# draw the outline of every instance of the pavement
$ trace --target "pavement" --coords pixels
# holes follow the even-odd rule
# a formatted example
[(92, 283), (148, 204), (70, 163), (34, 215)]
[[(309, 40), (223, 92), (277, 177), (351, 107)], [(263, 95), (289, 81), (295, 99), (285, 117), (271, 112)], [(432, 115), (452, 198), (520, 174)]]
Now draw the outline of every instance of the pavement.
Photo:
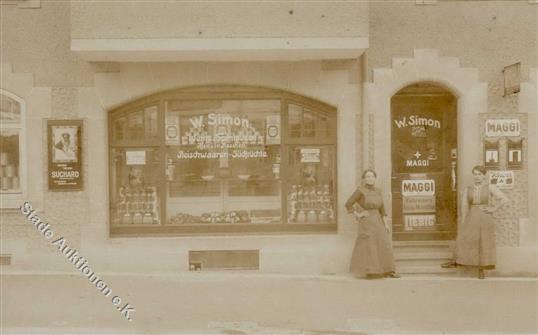
[[(311, 335), (332, 334), (336, 335), (395, 334), (538, 334), (538, 278), (501, 278), (489, 277), (484, 280), (467, 277), (425, 276), (407, 276), (397, 279), (363, 280), (346, 275), (303, 276), (295, 275), (262, 274), (255, 272), (194, 272), (175, 275), (103, 274), (101, 278), (111, 290), (108, 296), (81, 274), (5, 274), (1, 276), (0, 334), (296, 334)], [(121, 298), (121, 303), (116, 307), (112, 301), (115, 296)], [(126, 313), (125, 304), (129, 304)]]

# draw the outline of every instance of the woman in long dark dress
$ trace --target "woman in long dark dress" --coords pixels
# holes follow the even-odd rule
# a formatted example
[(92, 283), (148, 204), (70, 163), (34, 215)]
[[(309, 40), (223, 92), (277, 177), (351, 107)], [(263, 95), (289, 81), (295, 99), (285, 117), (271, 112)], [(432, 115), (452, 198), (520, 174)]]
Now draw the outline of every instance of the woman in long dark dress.
[(395, 271), (393, 254), (391, 244), (391, 236), (383, 204), (382, 194), (380, 189), (375, 187), (376, 175), (375, 171), (369, 169), (364, 171), (362, 177), (363, 185), (358, 187), (356, 191), (350, 196), (345, 205), (348, 213), (353, 213), (358, 221), (359, 225), (359, 232), (356, 240), (351, 259), (350, 271), (357, 277), (365, 277), (369, 279), (386, 277), (399, 278)]
[[(496, 258), (495, 233), (495, 224), (492, 213), (504, 205), (508, 200), (506, 196), (494, 185), (489, 185), (486, 180), (486, 169), (482, 166), (475, 166), (472, 171), (474, 181), (474, 185), (466, 188), (464, 193), (463, 202), (463, 208), (464, 220), (462, 225), (460, 225), (456, 242), (455, 255), (454, 260), (445, 264), (441, 265), (446, 268), (460, 266), (470, 267), (478, 269), (478, 278), (482, 279), (486, 277), (484, 270), (495, 268)], [(493, 197), (497, 200), (495, 202), (491, 201)]]

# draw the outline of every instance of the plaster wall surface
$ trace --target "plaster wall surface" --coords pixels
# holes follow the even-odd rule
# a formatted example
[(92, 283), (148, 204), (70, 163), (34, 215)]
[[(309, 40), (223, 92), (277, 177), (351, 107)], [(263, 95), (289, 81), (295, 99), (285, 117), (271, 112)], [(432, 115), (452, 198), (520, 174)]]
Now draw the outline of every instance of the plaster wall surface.
[(94, 68), (96, 66), (77, 58), (70, 50), (70, 5), (68, 1), (41, 1), (41, 7), (36, 9), (22, 9), (14, 5), (0, 5), (0, 37), (1, 63), (12, 63), (15, 73), (28, 73), (34, 76), (36, 86), (60, 86), (65, 87), (88, 86), (92, 84)]
[(368, 69), (391, 67), (392, 57), (412, 57), (413, 49), (430, 48), (437, 49), (440, 55), (458, 58), (462, 67), (478, 68), (480, 81), (489, 82), (489, 96), (490, 112), (508, 112), (502, 102), (502, 92), (498, 92), (498, 87), (502, 87), (503, 67), (521, 61), (522, 81), (528, 81), (529, 69), (538, 66), (538, 6), (524, 1), (439, 1), (436, 5), (418, 6), (411, 1), (374, 1), (369, 3), (370, 27), (370, 46), (367, 52), (368, 60)]
[(72, 1), (71, 6), (71, 37), (76, 39), (137, 38), (193, 38), (282, 37), (368, 37), (368, 2), (333, 1), (329, 2), (322, 1), (194, 1), (166, 2), (162, 1), (144, 2), (122, 1), (94, 2)]

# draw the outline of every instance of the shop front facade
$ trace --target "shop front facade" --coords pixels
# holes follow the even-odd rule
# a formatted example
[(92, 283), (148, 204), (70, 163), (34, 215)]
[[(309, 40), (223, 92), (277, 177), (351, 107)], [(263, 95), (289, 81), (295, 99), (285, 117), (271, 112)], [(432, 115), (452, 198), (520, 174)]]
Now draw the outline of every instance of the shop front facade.
[[(265, 273), (346, 274), (358, 227), (342, 205), (359, 183), (362, 169), (374, 168), (390, 219), (397, 260), (411, 272), (438, 260), (426, 257), (440, 247), (449, 252), (462, 220), (461, 198), (475, 165), (487, 164), (490, 183), (495, 183), (511, 198), (511, 204), (496, 216), (499, 274), (535, 274), (537, 253), (536, 208), (536, 148), (538, 71), (535, 56), (538, 44), (529, 26), (536, 26), (537, 6), (527, 3), (488, 5), (484, 14), (480, 4), (440, 3), (436, 5), (359, 3), (321, 4), (263, 3), (267, 14), (252, 31), (252, 17), (260, 9), (249, 3), (233, 11), (224, 4), (156, 4), (42, 4), (37, 8), (25, 9), (3, 4), (3, 23), (7, 26), (2, 69), (2, 254), (11, 257), (5, 271), (22, 272), (71, 271), (68, 263), (58, 261), (57, 252), (16, 209), (26, 201), (61, 235), (72, 242), (101, 272), (174, 273), (204, 269), (255, 269)], [(409, 17), (464, 11), (461, 25), (477, 34), (474, 39), (445, 44), (452, 36), (447, 18), (436, 22), (438, 38), (431, 32), (419, 37), (413, 24), (397, 39), (388, 31)], [(39, 16), (48, 20), (28, 30), (27, 40), (38, 51), (47, 50), (54, 41), (58, 46), (40, 65), (17, 41), (15, 28)], [(520, 91), (504, 94), (503, 67), (520, 62)], [(520, 38), (508, 42), (510, 51), (489, 52), (474, 47), (515, 34)], [(166, 29), (132, 19), (144, 11), (168, 23)], [(406, 263), (405, 248), (424, 247), (412, 266)], [(245, 24), (232, 25), (215, 19), (227, 15), (249, 18)], [(470, 16), (493, 28), (483, 31), (467, 20)], [(519, 23), (507, 25), (510, 15), (522, 15)], [(170, 14), (175, 11), (187, 16), (182, 23)], [(94, 19), (107, 14), (108, 24)], [(200, 15), (199, 22), (190, 22), (193, 16)], [(491, 22), (491, 12), (499, 17)]]

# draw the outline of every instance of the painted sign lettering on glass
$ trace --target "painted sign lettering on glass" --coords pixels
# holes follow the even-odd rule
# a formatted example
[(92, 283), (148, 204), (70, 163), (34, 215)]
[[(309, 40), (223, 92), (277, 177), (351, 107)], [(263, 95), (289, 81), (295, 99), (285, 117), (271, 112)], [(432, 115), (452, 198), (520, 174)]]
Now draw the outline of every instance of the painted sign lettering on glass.
[(428, 172), (440, 170), (442, 167), (442, 160), (440, 156), (442, 148), (443, 130), (442, 115), (437, 115), (434, 110), (427, 113), (420, 114), (410, 111), (403, 111), (393, 117), (392, 123), (393, 147), (396, 154), (393, 164), (393, 168), (400, 173), (405, 173)]

